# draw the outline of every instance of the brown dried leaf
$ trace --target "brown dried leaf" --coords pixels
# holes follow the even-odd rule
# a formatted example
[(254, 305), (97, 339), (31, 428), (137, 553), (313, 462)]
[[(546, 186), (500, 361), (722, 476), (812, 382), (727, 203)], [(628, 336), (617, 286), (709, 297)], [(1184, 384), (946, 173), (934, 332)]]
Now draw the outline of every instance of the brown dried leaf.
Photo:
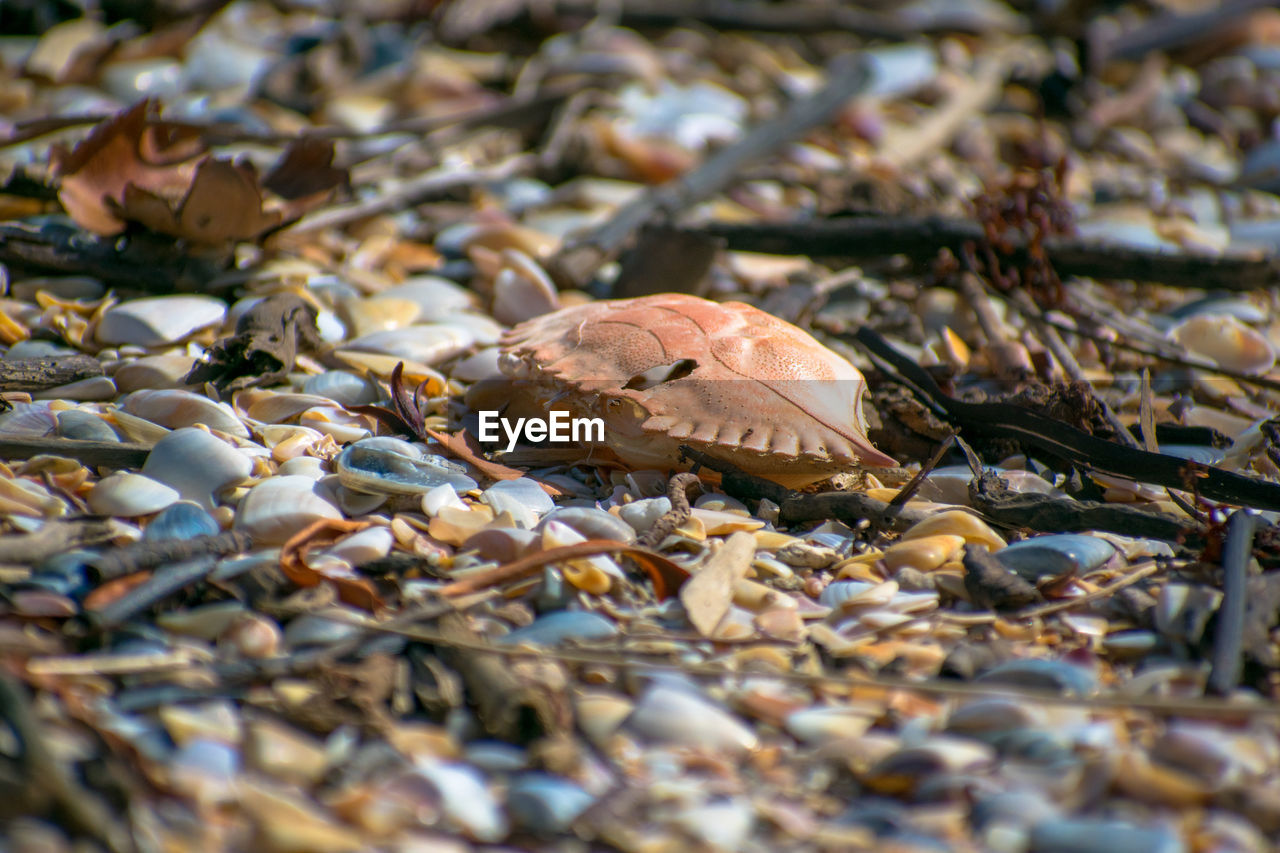
[(281, 159), (262, 180), (263, 187), (290, 203), (290, 215), (297, 215), (326, 198), (332, 190), (348, 182), (347, 170), (333, 167), (334, 147), (332, 141), (310, 138), (302, 138), (291, 144), (286, 150)]
[(449, 454), (470, 464), (492, 479), (499, 480), (507, 480), (518, 479), (524, 476), (524, 472), (487, 459), (481, 455), (479, 445), (471, 435), (465, 430), (450, 434), (432, 430), (425, 430), (428, 435), (438, 441)]
[(281, 549), (280, 560), (281, 569), (289, 580), (300, 587), (312, 587), (328, 581), (333, 584), (342, 600), (351, 605), (373, 611), (381, 609), (385, 604), (370, 580), (363, 578), (327, 575), (306, 565), (304, 559), (306, 553), (314, 549), (328, 546), (348, 535), (368, 527), (370, 523), (339, 519), (321, 519), (308, 526), (288, 540)]
[(730, 536), (724, 544), (680, 589), (679, 596), (690, 621), (702, 636), (710, 637), (730, 608), (736, 583), (745, 577), (755, 553), (755, 537), (750, 533), (739, 531)]
[(122, 203), (115, 208), (120, 218), (138, 222), (155, 231), (206, 245), (217, 245), (230, 240), (252, 239), (281, 224), (284, 216), (280, 211), (264, 212), (262, 195), (258, 185), (256, 170), (251, 164), (231, 162), (208, 157), (198, 163), (188, 191), (176, 207), (162, 197), (133, 185), (126, 186)]
[(71, 151), (57, 146), (52, 155), (54, 171), (60, 180), (59, 200), (76, 223), (89, 230), (104, 234), (118, 234), (125, 228), (125, 219), (110, 205), (123, 203), (126, 189), (132, 186), (164, 198), (180, 199), (190, 186), (195, 166), (191, 161), (205, 150), (196, 131), (179, 125), (160, 121), (151, 115), (151, 102), (143, 101), (130, 109), (100, 124)]

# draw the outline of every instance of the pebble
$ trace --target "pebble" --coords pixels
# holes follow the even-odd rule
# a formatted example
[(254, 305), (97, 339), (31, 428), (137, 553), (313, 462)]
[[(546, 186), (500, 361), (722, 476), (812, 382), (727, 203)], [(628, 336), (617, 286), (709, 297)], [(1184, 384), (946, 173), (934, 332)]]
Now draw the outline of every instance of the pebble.
[(188, 427), (175, 430), (156, 443), (143, 466), (142, 473), (175, 489), (182, 498), (191, 501), (210, 511), (214, 505), (214, 497), (225, 489), (247, 479), (252, 469), (252, 459), (224, 441), (200, 429)]
[(530, 529), (536, 526), (540, 518), (555, 509), (554, 503), (548, 494), (533, 480), (526, 478), (499, 481), (482, 492), (481, 500), (492, 508), (496, 514), (509, 511), (519, 526)]
[(97, 340), (106, 345), (130, 344), (147, 347), (174, 343), (201, 329), (222, 324), (228, 309), (223, 301), (203, 296), (161, 296), (136, 299), (119, 303), (104, 314), (96, 332)]
[(1113, 545), (1101, 538), (1080, 534), (1050, 534), (1033, 537), (1014, 543), (997, 552), (995, 556), (1005, 567), (1015, 572), (1027, 580), (1034, 582), (1041, 578), (1068, 574), (1083, 575), (1095, 570), (1107, 563), (1117, 552)]

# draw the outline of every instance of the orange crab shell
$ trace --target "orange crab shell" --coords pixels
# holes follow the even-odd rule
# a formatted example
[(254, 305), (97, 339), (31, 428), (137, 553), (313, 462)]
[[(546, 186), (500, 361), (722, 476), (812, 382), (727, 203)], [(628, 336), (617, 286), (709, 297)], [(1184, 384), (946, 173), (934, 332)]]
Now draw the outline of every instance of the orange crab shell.
[(684, 294), (662, 294), (634, 299), (601, 301), (560, 310), (517, 325), (503, 336), (500, 368), (511, 378), (526, 380), (574, 409), (602, 415), (606, 424), (606, 443), (633, 464), (677, 464), (679, 444), (686, 444), (732, 462), (750, 473), (810, 482), (853, 464), (872, 467), (893, 466), (897, 462), (874, 448), (866, 436), (861, 406), (866, 380), (854, 366), (798, 328), (742, 302), (717, 303)]

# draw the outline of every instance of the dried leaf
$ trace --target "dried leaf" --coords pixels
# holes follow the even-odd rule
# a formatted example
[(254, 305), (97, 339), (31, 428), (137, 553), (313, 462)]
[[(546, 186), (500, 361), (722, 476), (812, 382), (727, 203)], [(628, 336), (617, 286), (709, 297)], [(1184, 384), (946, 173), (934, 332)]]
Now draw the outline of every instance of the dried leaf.
[(426, 431), (429, 436), (439, 442), (449, 454), (474, 466), (488, 477), (498, 480), (509, 480), (518, 479), (524, 476), (524, 472), (489, 460), (481, 455), (478, 442), (464, 429), (452, 434), (431, 430)]
[(690, 621), (701, 635), (710, 637), (730, 608), (736, 583), (745, 577), (755, 553), (755, 538), (752, 534), (740, 531), (733, 534), (715, 554), (681, 587), (679, 595)]
[(256, 169), (250, 164), (230, 162), (209, 157), (199, 161), (188, 191), (176, 207), (162, 197), (133, 185), (125, 186), (123, 202), (113, 209), (121, 218), (138, 222), (155, 231), (206, 245), (217, 245), (228, 241), (254, 238), (283, 223), (283, 215), (278, 211), (266, 212), (263, 208), (263, 198), (258, 185)]
[(280, 563), (283, 572), (290, 581), (301, 587), (312, 587), (328, 581), (335, 586), (342, 600), (354, 606), (373, 611), (383, 608), (384, 603), (371, 582), (365, 578), (326, 575), (305, 565), (304, 558), (309, 551), (327, 546), (350, 534), (369, 527), (369, 523), (338, 519), (321, 519), (308, 526), (285, 543), (281, 550)]

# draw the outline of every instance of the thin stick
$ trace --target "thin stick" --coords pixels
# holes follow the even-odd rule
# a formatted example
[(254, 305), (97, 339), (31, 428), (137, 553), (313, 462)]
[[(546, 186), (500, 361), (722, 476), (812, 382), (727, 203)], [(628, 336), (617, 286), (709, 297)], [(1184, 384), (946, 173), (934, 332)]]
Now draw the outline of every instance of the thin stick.
[(687, 174), (650, 189), (618, 210), (611, 219), (568, 243), (549, 262), (548, 271), (562, 287), (583, 287), (603, 264), (614, 257), (626, 241), (645, 224), (659, 217), (671, 218), (681, 211), (721, 191), (737, 176), (746, 164), (766, 157), (780, 147), (826, 121), (846, 102), (865, 88), (871, 78), (865, 64), (858, 56), (845, 55), (830, 64), (826, 85), (811, 97), (793, 103), (781, 115), (754, 128), (733, 144), (715, 154)]

